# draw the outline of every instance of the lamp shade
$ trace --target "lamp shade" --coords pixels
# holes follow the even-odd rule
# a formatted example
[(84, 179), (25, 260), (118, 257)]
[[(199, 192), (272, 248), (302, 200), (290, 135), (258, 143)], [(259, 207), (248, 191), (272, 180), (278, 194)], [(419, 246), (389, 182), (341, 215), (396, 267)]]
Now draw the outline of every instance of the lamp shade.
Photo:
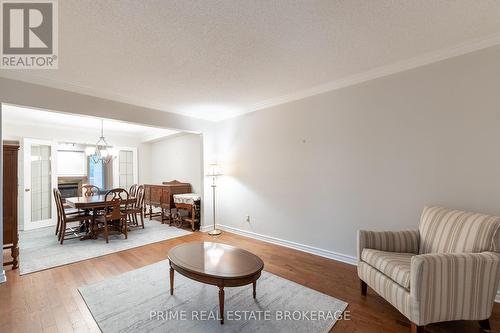
[(223, 172), (221, 166), (217, 164), (209, 164), (208, 169), (207, 176), (218, 176), (223, 175)]

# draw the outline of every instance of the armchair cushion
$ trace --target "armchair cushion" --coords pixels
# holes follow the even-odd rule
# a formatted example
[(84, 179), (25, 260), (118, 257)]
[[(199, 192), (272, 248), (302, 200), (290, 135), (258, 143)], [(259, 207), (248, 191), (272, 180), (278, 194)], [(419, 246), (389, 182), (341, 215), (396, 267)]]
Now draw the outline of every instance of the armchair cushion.
[(469, 252), (500, 251), (500, 217), (492, 216), (476, 213), (449, 209), (441, 207), (425, 207), (422, 214), (419, 227), (420, 235), (420, 244), (419, 253), (454, 253)]
[(418, 230), (394, 231), (373, 231), (359, 230), (358, 235), (358, 258), (361, 259), (362, 252), (365, 248), (391, 252), (401, 252), (418, 254), (419, 245), (419, 234)]
[(365, 282), (377, 293), (396, 308), (404, 315), (411, 320), (412, 316), (411, 317), (412, 312), (410, 306), (410, 292), (395, 282), (387, 276), (363, 261), (358, 263), (358, 274), (361, 280)]
[(411, 258), (411, 287), (410, 292), (411, 298), (412, 320), (418, 325), (424, 325), (435, 322), (458, 320), (480, 320), (487, 319), (491, 314), (500, 276), (500, 254), (493, 252), (484, 252), (480, 253), (438, 253), (418, 255)]
[(402, 287), (408, 290), (410, 289), (410, 274), (411, 258), (416, 254), (410, 253), (406, 253), (388, 252), (365, 248), (362, 252), (361, 259), (365, 262), (385, 275), (394, 281)]
[(424, 207), (418, 231), (384, 232), (358, 231), (358, 274), (361, 280), (365, 282), (379, 294), (393, 305), (413, 323), (420, 326), (436, 322), (459, 320), (482, 320), (490, 318), (500, 278), (500, 221), (498, 217), (437, 207)]

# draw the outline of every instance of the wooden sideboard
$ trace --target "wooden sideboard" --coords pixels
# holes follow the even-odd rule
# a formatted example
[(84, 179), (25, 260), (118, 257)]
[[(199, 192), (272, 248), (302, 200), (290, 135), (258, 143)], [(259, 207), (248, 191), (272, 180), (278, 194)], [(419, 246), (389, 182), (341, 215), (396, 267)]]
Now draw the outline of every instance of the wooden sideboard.
[(12, 265), (12, 269), (18, 268), (18, 255), (19, 255), (18, 240), (18, 158), (19, 143), (14, 141), (4, 141), (3, 144), (3, 249), (10, 249), (11, 251), (12, 260), (4, 263), (3, 265)]
[[(149, 205), (149, 212), (146, 212), (150, 220), (156, 215), (161, 215), (162, 224), (167, 219), (171, 225), (172, 221), (171, 209), (175, 207), (173, 199), (173, 194), (180, 194), (191, 193), (191, 185), (188, 183), (183, 183), (175, 180), (168, 182), (163, 182), (162, 185), (145, 184), (145, 196), (144, 201), (146, 210)], [(161, 209), (161, 212), (157, 213), (153, 213), (153, 207), (157, 207)]]

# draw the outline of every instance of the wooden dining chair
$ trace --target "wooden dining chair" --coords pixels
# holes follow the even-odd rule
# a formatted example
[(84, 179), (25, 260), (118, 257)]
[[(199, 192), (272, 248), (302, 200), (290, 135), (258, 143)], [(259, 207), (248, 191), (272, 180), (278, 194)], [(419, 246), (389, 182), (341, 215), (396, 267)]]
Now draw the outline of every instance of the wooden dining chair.
[[(55, 187), (53, 190), (53, 196), (56, 203), (57, 217), (57, 223), (55, 231), (55, 236), (60, 235), (60, 229), (62, 221), (62, 216), (59, 212), (59, 207), (57, 201), (58, 194), (55, 192), (59, 190)], [(63, 203), (63, 208), (66, 215), (67, 216), (71, 216), (77, 214), (81, 214), (81, 211), (72, 209), (66, 209), (66, 207)], [(60, 237), (57, 238), (60, 240)]]
[(137, 184), (133, 184), (130, 188), (129, 191), (129, 195), (132, 197), (136, 197), (136, 193), (138, 188), (138, 185)]
[[(60, 213), (58, 199), (58, 193), (55, 191), (59, 191), (57, 188), (53, 188), (53, 196), (56, 204), (57, 218), (57, 223), (55, 232), (55, 236), (60, 235), (60, 230), (62, 217), (62, 214)], [(60, 240), (60, 236), (58, 238), (58, 240)]]
[[(134, 226), (142, 227), (144, 230), (144, 193), (145, 195), (144, 185), (138, 185), (135, 194), (135, 200), (128, 211), (131, 224)], [(137, 215), (139, 215), (141, 223), (141, 225), (139, 225), (138, 219)]]
[[(58, 234), (58, 239), (61, 245), (63, 244), (64, 240), (69, 239), (80, 238), (80, 227), (81, 223), (85, 223), (89, 222), (92, 217), (85, 213), (75, 213), (67, 214), (64, 207), (63, 199), (60, 192), (57, 188), (54, 188), (53, 191), (56, 204), (57, 216), (57, 223), (58, 233), (56, 230), (56, 234)], [(71, 235), (72, 237), (66, 238)], [(78, 225), (71, 225), (76, 224)]]
[[(96, 186), (91, 184), (83, 184), (81, 187), (81, 196), (86, 197), (90, 197), (95, 196), (100, 194), (100, 190), (99, 187)], [(85, 210), (85, 212), (86, 214), (90, 214), (90, 210)], [(81, 210), (78, 210), (78, 212), (81, 212)]]
[(100, 192), (99, 186), (98, 188), (97, 186), (90, 184), (83, 184), (81, 188), (82, 196), (87, 197), (98, 195)]
[(124, 235), (126, 240), (128, 236), (127, 231), (128, 227), (127, 223), (127, 219), (129, 207), (129, 194), (125, 189), (117, 188), (118, 189), (113, 189), (107, 192), (105, 196), (105, 200), (106, 208), (103, 214), (97, 217), (96, 221), (100, 228), (98, 228), (98, 234), (103, 233), (107, 243), (109, 243), (109, 231), (115, 231)]

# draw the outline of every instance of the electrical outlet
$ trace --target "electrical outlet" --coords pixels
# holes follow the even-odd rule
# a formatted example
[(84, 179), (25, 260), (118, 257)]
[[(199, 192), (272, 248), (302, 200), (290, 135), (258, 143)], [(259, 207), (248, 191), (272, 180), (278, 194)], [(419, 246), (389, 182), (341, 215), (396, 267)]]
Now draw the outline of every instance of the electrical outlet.
[(246, 217), (245, 221), (249, 223), (250, 223), (250, 215), (246, 215)]

